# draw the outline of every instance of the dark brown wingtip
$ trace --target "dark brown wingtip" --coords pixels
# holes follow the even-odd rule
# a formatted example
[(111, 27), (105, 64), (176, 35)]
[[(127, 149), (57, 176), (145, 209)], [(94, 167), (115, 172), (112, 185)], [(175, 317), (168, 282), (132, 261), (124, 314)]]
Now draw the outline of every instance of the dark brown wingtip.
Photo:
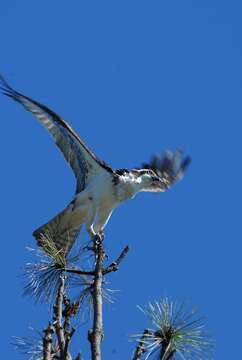
[(193, 159), (189, 156), (187, 156), (183, 161), (181, 165), (181, 167), (185, 172), (188, 167), (189, 167), (192, 160)]
[(0, 89), (1, 91), (4, 95), (9, 97), (16, 101), (18, 101), (18, 99), (19, 93), (10, 86), (2, 75), (0, 73)]
[(183, 176), (187, 169), (189, 167), (192, 160), (190, 156), (186, 156), (183, 161), (182, 161), (175, 177), (177, 179), (174, 181), (180, 180)]

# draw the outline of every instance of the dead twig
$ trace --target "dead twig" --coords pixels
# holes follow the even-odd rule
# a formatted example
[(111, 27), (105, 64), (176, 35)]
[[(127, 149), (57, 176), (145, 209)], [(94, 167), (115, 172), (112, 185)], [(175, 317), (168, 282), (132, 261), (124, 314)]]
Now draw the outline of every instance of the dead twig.
[(80, 275), (86, 275), (90, 276), (90, 275), (94, 276), (95, 274), (95, 272), (93, 271), (83, 271), (78, 269), (64, 268), (63, 270), (66, 272), (75, 274)]
[(119, 266), (122, 261), (126, 256), (128, 253), (130, 249), (129, 246), (126, 246), (122, 251), (118, 258), (114, 261), (105, 269), (103, 269), (103, 275), (105, 275), (111, 272), (113, 272), (117, 271)]

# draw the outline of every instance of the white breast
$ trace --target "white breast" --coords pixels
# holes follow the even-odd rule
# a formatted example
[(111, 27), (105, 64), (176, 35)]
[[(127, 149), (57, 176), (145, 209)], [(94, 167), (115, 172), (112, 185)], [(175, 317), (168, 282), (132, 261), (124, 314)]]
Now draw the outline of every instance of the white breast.
[(98, 206), (111, 208), (115, 207), (116, 201), (115, 197), (114, 196), (113, 188), (112, 175), (107, 172), (102, 172), (97, 176), (96, 176), (86, 189), (89, 195), (93, 198), (93, 202)]
[(119, 202), (122, 202), (129, 199), (133, 198), (136, 194), (139, 189), (139, 184), (137, 183), (137, 179), (131, 174), (126, 174), (128, 175), (124, 175), (120, 176), (120, 180), (118, 185), (117, 186), (117, 195)]

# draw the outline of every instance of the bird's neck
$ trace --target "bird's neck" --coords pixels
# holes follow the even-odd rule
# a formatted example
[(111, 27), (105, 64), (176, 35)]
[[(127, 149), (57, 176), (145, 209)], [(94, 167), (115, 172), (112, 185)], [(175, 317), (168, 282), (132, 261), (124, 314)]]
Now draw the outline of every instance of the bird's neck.
[(118, 191), (118, 197), (120, 201), (124, 201), (130, 198), (132, 198), (139, 192), (144, 190), (144, 185), (142, 182), (141, 178), (135, 176), (131, 173), (127, 173), (123, 175), (122, 174), (119, 178)]

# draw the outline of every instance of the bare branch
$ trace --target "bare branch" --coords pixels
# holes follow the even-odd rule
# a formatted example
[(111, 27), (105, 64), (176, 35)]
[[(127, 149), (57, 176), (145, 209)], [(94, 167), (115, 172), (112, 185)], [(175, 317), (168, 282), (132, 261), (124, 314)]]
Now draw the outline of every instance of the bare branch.
[[(47, 288), (48, 300), (52, 294), (56, 296), (53, 307), (53, 320), (51, 324), (53, 330), (53, 334), (46, 332), (41, 341), (41, 354), (44, 354), (43, 360), (71, 360), (72, 357), (69, 351), (70, 342), (75, 331), (71, 326), (71, 318), (78, 313), (82, 299), (81, 296), (76, 302), (71, 302), (65, 294), (66, 278), (69, 285), (74, 284), (74, 279), (79, 281), (79, 284), (86, 287), (84, 291), (90, 295), (90, 299), (93, 306), (93, 323), (92, 328), (88, 333), (88, 337), (91, 346), (92, 360), (101, 360), (101, 345), (103, 338), (103, 298), (105, 298), (105, 293), (102, 288), (104, 281), (104, 276), (109, 273), (117, 271), (120, 264), (126, 256), (129, 250), (128, 245), (123, 249), (118, 258), (105, 268), (104, 266), (105, 254), (102, 239), (98, 237), (93, 241), (93, 246), (89, 248), (95, 255), (95, 262), (92, 271), (85, 271), (74, 266), (65, 259), (61, 262), (57, 256), (54, 247), (48, 254), (47, 259), (43, 260), (40, 264), (35, 264), (28, 269), (28, 274), (30, 274), (30, 283), (29, 287), (32, 292), (37, 295), (37, 299), (44, 297)], [(76, 360), (80, 360), (82, 355), (78, 354)], [(71, 274), (67, 278), (67, 273)], [(84, 281), (80, 284), (80, 279)], [(66, 277), (63, 275), (66, 271)]]
[(93, 328), (89, 331), (88, 335), (88, 339), (91, 344), (92, 360), (101, 360), (101, 344), (103, 337), (103, 319), (102, 308), (103, 304), (102, 299), (102, 293), (103, 271), (102, 266), (105, 255), (103, 248), (102, 241), (99, 239), (95, 239), (94, 249), (96, 256), (95, 274), (92, 293), (94, 314), (93, 319)]
[(64, 295), (63, 299), (64, 305), (64, 309), (62, 313), (62, 314), (64, 318), (64, 324), (63, 326), (64, 330), (64, 334), (66, 338), (67, 333), (68, 335), (70, 324), (70, 319), (72, 315), (71, 310), (71, 303), (69, 298), (68, 298)]
[(173, 350), (169, 355), (167, 358), (167, 360), (172, 360), (175, 355), (176, 351), (177, 350)]
[(84, 271), (77, 269), (64, 268), (63, 270), (66, 272), (75, 274), (80, 275), (95, 275), (95, 272), (93, 271)]
[(136, 349), (135, 353), (133, 357), (133, 360), (140, 360), (142, 356), (145, 351), (145, 340), (146, 338), (150, 333), (148, 329), (144, 330), (143, 334)]
[(52, 359), (51, 355), (52, 351), (52, 335), (54, 332), (53, 326), (50, 323), (47, 328), (44, 330), (44, 334), (45, 334), (43, 338), (43, 360), (50, 360)]
[(60, 275), (60, 283), (59, 288), (57, 293), (56, 302), (53, 308), (54, 310), (54, 321), (53, 325), (54, 325), (57, 337), (60, 350), (61, 354), (63, 354), (65, 346), (65, 341), (64, 330), (62, 324), (62, 309), (63, 305), (64, 289), (64, 277)]
[[(129, 250), (130, 250), (129, 246), (126, 246), (121, 253), (118, 258), (114, 261), (105, 269), (103, 269), (103, 275), (105, 275), (111, 272), (113, 272), (117, 271), (119, 266), (122, 261), (126, 256)], [(79, 275), (93, 276), (95, 275), (95, 271), (85, 271), (77, 269), (65, 268), (63, 270), (68, 273), (71, 273)], [(89, 248), (93, 250), (95, 249), (93, 248)]]
[(170, 340), (168, 341), (167, 342), (165, 338), (162, 343), (161, 351), (159, 357), (160, 360), (165, 360), (172, 359), (172, 357), (174, 353), (174, 352), (170, 350), (171, 346), (171, 344)]
[(72, 337), (75, 331), (75, 330), (73, 327), (71, 331), (66, 333), (65, 336), (65, 345), (63, 353), (61, 357), (61, 360), (66, 360), (70, 359), (70, 356), (68, 357), (69, 354), (68, 353), (69, 344)]
[[(64, 336), (71, 334), (69, 330), (71, 322), (71, 317), (75, 316), (78, 312), (80, 306), (80, 302), (78, 301), (71, 303), (70, 299), (65, 295), (64, 294), (63, 301), (64, 305), (64, 309), (62, 313), (62, 315), (64, 319), (63, 330), (64, 328)], [(73, 332), (73, 330), (70, 331)]]
[(116, 260), (117, 261), (112, 262), (107, 268), (103, 270), (103, 275), (106, 275), (108, 273), (117, 271), (119, 266), (122, 261), (126, 256), (128, 253), (130, 249), (129, 246), (126, 246), (123, 250), (119, 256)]

